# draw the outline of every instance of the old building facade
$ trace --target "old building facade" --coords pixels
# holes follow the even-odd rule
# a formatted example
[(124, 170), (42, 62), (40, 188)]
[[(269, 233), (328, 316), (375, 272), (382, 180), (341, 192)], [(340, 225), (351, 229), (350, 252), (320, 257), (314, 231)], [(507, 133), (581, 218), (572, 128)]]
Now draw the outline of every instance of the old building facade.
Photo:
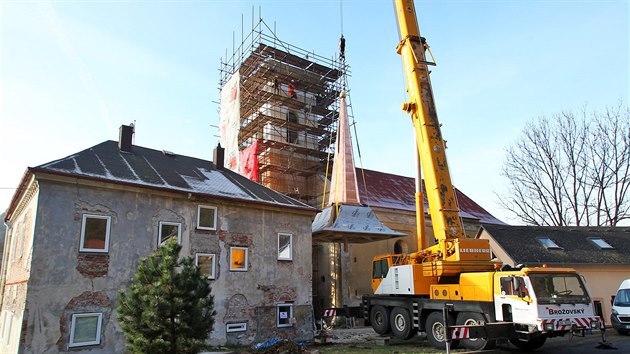
[(191, 256), (211, 280), (216, 309), (215, 326), (207, 339), (210, 344), (245, 344), (277, 337), (301, 340), (312, 338), (311, 269), (311, 221), (316, 209), (265, 188), (211, 162), (131, 145), (130, 136), (121, 133), (121, 142), (108, 141), (62, 159), (27, 170), (4, 219), (9, 226), (3, 264), (0, 345), (1, 353), (49, 353), (84, 350), (97, 353), (124, 352), (125, 339), (116, 317), (117, 293), (130, 283), (139, 259), (154, 251), (168, 238), (177, 237), (182, 247), (181, 256)]

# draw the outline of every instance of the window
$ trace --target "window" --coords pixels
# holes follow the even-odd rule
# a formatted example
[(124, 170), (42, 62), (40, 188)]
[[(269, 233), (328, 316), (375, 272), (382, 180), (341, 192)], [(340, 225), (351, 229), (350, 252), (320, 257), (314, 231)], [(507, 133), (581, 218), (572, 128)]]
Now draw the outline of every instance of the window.
[(388, 264), (387, 259), (382, 259), (373, 262), (373, 273), (372, 277), (375, 278), (384, 278), (387, 276), (388, 270)]
[(298, 132), (293, 130), (288, 129), (287, 132), (287, 142), (293, 144), (297, 144), (299, 143), (298, 138)]
[(297, 123), (299, 122), (298, 117), (296, 113), (292, 111), (289, 111), (287, 114), (287, 121), (293, 123)]
[(83, 313), (81, 314), (74, 314), (72, 315), (69, 346), (72, 347), (81, 346), (96, 345), (100, 344), (100, 337), (102, 321), (102, 313)]
[(171, 238), (175, 237), (180, 245), (181, 243), (181, 223), (163, 222), (159, 222), (158, 241), (158, 246), (162, 245)]
[(197, 228), (204, 230), (216, 230), (217, 214), (217, 207), (203, 206), (198, 206)]
[(247, 247), (230, 247), (230, 271), (248, 271), (248, 251)]
[(284, 233), (278, 233), (278, 260), (292, 260), (292, 234)]
[(276, 306), (277, 312), (277, 327), (292, 327), (293, 311), (293, 303), (281, 303)]
[(600, 249), (614, 249), (614, 247), (600, 237), (589, 237), (588, 240)]
[(551, 239), (546, 237), (536, 239), (547, 249), (555, 249), (562, 250), (563, 248), (558, 245), (552, 240)]
[(216, 267), (215, 259), (215, 254), (211, 254), (197, 253), (196, 256), (196, 264), (200, 269), (201, 274), (205, 276), (210, 279), (215, 279), (216, 275), (215, 271)]
[(94, 215), (84, 214), (82, 224), (81, 234), (80, 251), (95, 252), (108, 252), (108, 245), (109, 241), (111, 217), (107, 216)]
[(510, 276), (512, 277), (500, 277), (501, 293), (503, 295), (510, 295), (521, 296), (519, 295), (527, 296), (528, 294), (524, 279), (521, 277)]
[(242, 332), (247, 330), (247, 323), (233, 323), (229, 324), (226, 324), (226, 332)]

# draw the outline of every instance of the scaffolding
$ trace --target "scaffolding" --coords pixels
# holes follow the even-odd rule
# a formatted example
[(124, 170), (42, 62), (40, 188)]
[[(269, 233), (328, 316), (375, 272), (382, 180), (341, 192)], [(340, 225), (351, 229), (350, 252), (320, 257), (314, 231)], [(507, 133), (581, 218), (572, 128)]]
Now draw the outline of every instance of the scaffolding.
[(260, 184), (313, 205), (321, 192), (310, 179), (323, 170), (336, 138), (336, 128), (339, 104), (338, 97), (344, 86), (344, 76), (349, 74), (345, 62), (336, 57), (329, 59), (279, 40), (263, 20), (259, 19), (257, 24), (252, 24), (252, 30), (233, 51), (232, 55), (221, 60), (220, 75), (220, 89), (224, 89), (234, 74), (238, 73), (240, 95), (237, 139), (239, 152), (258, 140), (258, 173)]

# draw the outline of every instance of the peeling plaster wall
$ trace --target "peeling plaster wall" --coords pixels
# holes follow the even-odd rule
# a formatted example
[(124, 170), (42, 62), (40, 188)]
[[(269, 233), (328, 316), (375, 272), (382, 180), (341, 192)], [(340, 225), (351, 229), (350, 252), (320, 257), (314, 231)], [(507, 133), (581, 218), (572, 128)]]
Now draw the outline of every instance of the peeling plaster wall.
[(37, 188), (32, 186), (25, 194), (26, 196), (20, 204), (10, 221), (11, 226), (7, 235), (5, 246), (8, 252), (3, 266), (7, 268), (3, 282), (0, 306), (0, 353), (13, 353), (18, 351), (20, 347), (24, 345), (25, 340), (22, 329), (25, 324), (24, 318), (27, 293), (27, 284), (29, 280), (31, 267), (33, 233), (37, 203)]
[[(25, 316), (25, 353), (54, 353), (68, 350), (71, 314), (83, 312), (103, 312), (103, 321), (100, 345), (69, 349), (73, 352), (89, 351), (93, 353), (123, 353), (125, 346), (124, 335), (116, 318), (117, 294), (119, 290), (127, 287), (133, 276), (139, 259), (146, 256), (157, 248), (158, 225), (160, 221), (177, 222), (182, 224), (182, 256), (195, 256), (196, 252), (217, 254), (216, 280), (211, 281), (216, 313), (215, 326), (209, 337), (211, 344), (246, 344), (275, 337), (298, 339), (312, 339), (311, 268), (311, 214), (302, 212), (291, 213), (288, 209), (263, 208), (249, 204), (231, 204), (209, 200), (192, 200), (162, 193), (149, 194), (140, 190), (115, 190), (104, 184), (99, 187), (42, 180), (40, 184), (39, 206), (37, 213), (31, 270)], [(79, 252), (83, 213), (112, 216), (108, 254), (100, 254)], [(196, 230), (197, 208), (200, 204), (218, 207), (217, 231)], [(229, 246), (245, 246), (249, 248), (249, 269), (246, 273), (229, 271)], [(276, 303), (293, 300), (295, 319), (289, 328), (275, 328), (275, 311)], [(293, 233), (293, 261), (277, 261), (277, 232)], [(226, 324), (236, 322), (247, 322), (247, 331), (226, 334)]]

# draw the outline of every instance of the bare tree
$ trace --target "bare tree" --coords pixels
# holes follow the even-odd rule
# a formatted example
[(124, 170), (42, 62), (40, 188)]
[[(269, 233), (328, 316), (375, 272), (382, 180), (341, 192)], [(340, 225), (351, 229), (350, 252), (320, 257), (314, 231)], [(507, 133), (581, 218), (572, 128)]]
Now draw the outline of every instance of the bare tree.
[(506, 149), (506, 159), (501, 174), (509, 179), (509, 193), (500, 197), (501, 204), (523, 222), (531, 225), (577, 226), (600, 225), (614, 226), (624, 220), (630, 219), (630, 110), (620, 102), (617, 106), (605, 110), (605, 112), (588, 114), (584, 108), (578, 115), (569, 111), (554, 115), (550, 118), (542, 117), (526, 126), (517, 141)]

